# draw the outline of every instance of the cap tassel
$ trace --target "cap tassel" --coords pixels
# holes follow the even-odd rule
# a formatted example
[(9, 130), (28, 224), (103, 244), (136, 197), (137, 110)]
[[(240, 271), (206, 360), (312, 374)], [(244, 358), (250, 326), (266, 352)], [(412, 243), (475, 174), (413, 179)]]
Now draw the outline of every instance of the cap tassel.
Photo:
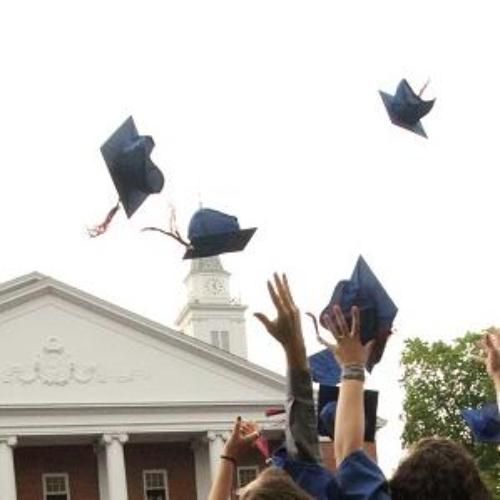
[(187, 242), (182, 238), (178, 232), (171, 232), (155, 227), (146, 227), (141, 230), (142, 231), (156, 231), (161, 233), (174, 239), (184, 246), (188, 248), (191, 248), (191, 244)]
[(418, 94), (419, 97), (423, 97), (422, 96), (424, 92), (427, 88), (430, 83), (431, 79), (429, 77), (428, 79), (423, 86)]
[(160, 228), (154, 227), (146, 227), (141, 230), (144, 231), (156, 231), (161, 233), (174, 239), (187, 248), (192, 248), (192, 245), (184, 240), (181, 236), (176, 223), (176, 216), (175, 207), (170, 203), (170, 231), (167, 231)]
[(315, 331), (316, 338), (318, 342), (326, 347), (331, 347), (331, 344), (330, 344), (322, 338), (319, 331), (318, 322), (316, 317), (313, 313), (309, 312), (304, 313), (312, 319)]
[(100, 224), (94, 227), (87, 230), (89, 237), (94, 238), (99, 236), (103, 234), (107, 231), (108, 227), (116, 214), (120, 207), (120, 202), (118, 202), (108, 213), (104, 221)]

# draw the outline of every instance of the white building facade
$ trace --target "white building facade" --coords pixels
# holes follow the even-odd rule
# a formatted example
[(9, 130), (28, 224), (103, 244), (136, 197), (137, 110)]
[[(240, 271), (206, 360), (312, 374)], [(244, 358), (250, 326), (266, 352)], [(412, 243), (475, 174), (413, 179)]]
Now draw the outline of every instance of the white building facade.
[[(229, 276), (217, 258), (195, 260), (187, 277), (188, 301), (178, 317), (179, 332), (163, 326), (46, 276), (34, 273), (0, 285), (0, 500), (205, 500), (226, 438), (237, 415), (265, 423), (264, 412), (268, 407), (284, 404), (284, 378), (246, 360), (245, 307), (230, 297)], [(239, 469), (239, 481), (249, 480), (264, 463), (257, 453)], [(268, 438), (280, 439), (281, 429), (268, 430)]]

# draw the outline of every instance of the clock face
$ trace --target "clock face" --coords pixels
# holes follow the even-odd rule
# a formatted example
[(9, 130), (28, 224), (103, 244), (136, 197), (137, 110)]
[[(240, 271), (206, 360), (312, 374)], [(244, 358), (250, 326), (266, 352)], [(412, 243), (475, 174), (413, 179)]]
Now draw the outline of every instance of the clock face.
[(206, 281), (206, 282), (204, 286), (206, 292), (211, 295), (221, 295), (224, 291), (225, 288), (223, 283), (221, 279), (215, 278), (211, 278)]

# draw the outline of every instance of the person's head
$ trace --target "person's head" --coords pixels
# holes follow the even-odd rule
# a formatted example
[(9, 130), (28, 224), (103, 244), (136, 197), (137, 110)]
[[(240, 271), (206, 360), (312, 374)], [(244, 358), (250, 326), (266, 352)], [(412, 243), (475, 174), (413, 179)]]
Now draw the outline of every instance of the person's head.
[(296, 485), (287, 473), (276, 467), (270, 467), (266, 469), (253, 481), (240, 490), (239, 495), (239, 500), (314, 500), (306, 492)]
[(479, 471), (471, 455), (460, 445), (448, 439), (432, 438), (425, 438), (416, 444), (407, 458), (401, 462), (398, 468), (390, 481), (391, 495), (392, 500), (428, 499), (439, 500), (489, 500), (490, 496), (486, 487), (480, 477)]

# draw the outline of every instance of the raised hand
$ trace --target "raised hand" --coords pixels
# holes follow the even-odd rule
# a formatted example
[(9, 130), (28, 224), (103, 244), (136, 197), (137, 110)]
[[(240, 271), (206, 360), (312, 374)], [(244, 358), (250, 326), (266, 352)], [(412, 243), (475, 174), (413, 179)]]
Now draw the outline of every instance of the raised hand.
[(270, 296), (277, 310), (277, 315), (276, 319), (272, 320), (262, 313), (255, 313), (255, 317), (263, 324), (266, 329), (283, 347), (288, 358), (289, 366), (307, 369), (307, 362), (301, 326), (300, 313), (294, 302), (290, 289), (286, 275), (284, 273), (281, 278), (276, 272), (274, 275), (274, 285), (268, 280), (267, 285)]
[(374, 341), (362, 346), (360, 334), (360, 315), (358, 307), (353, 306), (351, 310), (352, 322), (350, 329), (339, 305), (333, 305), (333, 319), (327, 314), (323, 315), (323, 320), (326, 326), (336, 340), (336, 345), (325, 341), (323, 342), (332, 352), (341, 366), (356, 365), (365, 365)]
[(232, 433), (225, 445), (224, 454), (225, 455), (237, 460), (253, 447), (260, 435), (259, 427), (254, 422), (242, 421), (241, 417), (237, 417)]
[(500, 332), (497, 330), (491, 330), (482, 338), (481, 344), (484, 354), (484, 361), (488, 373), (495, 383), (496, 385), (500, 387)]

